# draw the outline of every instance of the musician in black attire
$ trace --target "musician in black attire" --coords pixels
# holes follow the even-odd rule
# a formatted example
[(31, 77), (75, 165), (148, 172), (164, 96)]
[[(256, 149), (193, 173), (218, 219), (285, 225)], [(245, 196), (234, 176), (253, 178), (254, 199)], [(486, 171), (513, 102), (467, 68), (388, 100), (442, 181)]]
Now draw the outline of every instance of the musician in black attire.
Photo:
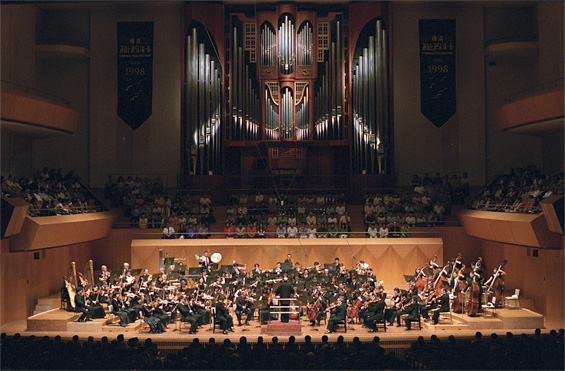
[[(286, 298), (290, 298), (294, 293), (294, 288), (288, 281), (288, 276), (283, 277), (283, 281), (275, 291), (275, 294), (282, 299)], [(289, 322), (289, 314), (281, 314), (281, 322)], [(290, 301), (286, 300), (282, 300), (280, 306), (290, 306)], [(288, 312), (288, 308), (282, 308), (282, 311)]]
[(132, 322), (131, 320), (130, 313), (125, 306), (123, 299), (120, 300), (119, 294), (115, 293), (112, 297), (111, 301), (112, 309), (112, 313), (120, 318), (120, 326), (125, 327)]
[(246, 293), (243, 289), (242, 291), (240, 291), (235, 301), (236, 307), (235, 311), (237, 319), (238, 319), (238, 326), (241, 326), (241, 318), (242, 314), (246, 314), (246, 318), (245, 325), (249, 325), (250, 314), (253, 312), (248, 308), (248, 301), (246, 301)]
[(92, 311), (92, 315), (91, 318), (105, 318), (105, 313), (104, 309), (101, 305), (101, 300), (99, 300), (105, 296), (101, 296), (101, 292), (96, 286), (95, 288), (96, 291), (93, 290), (89, 296), (88, 295), (87, 301)]
[(314, 295), (313, 299), (308, 303), (313, 306), (311, 310), (315, 307), (319, 300), (320, 305), (321, 305), (318, 311), (318, 314), (315, 320), (311, 321), (311, 326), (315, 325), (320, 326), (320, 323), (322, 316), (325, 316), (325, 311), (327, 307), (327, 301), (319, 291), (314, 294)]
[(442, 295), (439, 300), (438, 306), (435, 310), (434, 308), (433, 321), (433, 325), (437, 325), (439, 320), (439, 316), (441, 312), (449, 312), (450, 310), (449, 300), (449, 296), (445, 287), (444, 287), (440, 290), (442, 291)]
[(395, 315), (391, 321), (390, 325), (392, 326), (395, 318), (396, 318), (397, 322), (397, 327), (401, 327), (400, 320), (402, 315), (405, 314), (410, 314), (412, 309), (410, 306), (413, 301), (411, 296), (407, 296), (403, 303), (403, 305), (400, 309), (395, 312)]
[(469, 278), (466, 287), (465, 286), (464, 292), (466, 292), (471, 287), (473, 282), (476, 282), (478, 286), (479, 290), (478, 311), (480, 312), (482, 309), (481, 300), (483, 291), (482, 290), (482, 285), (483, 277), (480, 275), (483, 273), (483, 269), (479, 267), (480, 268), (476, 268), (470, 272)]
[(411, 328), (411, 322), (416, 321), (418, 321), (420, 314), (420, 304), (418, 303), (417, 296), (413, 296), (411, 300), (410, 304), (406, 310), (408, 313), (408, 315), (405, 319), (406, 326), (406, 330), (410, 330)]
[(75, 310), (76, 312), (80, 312), (83, 314), (79, 317), (78, 322), (91, 321), (92, 319), (93, 311), (91, 307), (86, 305), (86, 303), (84, 295), (84, 291), (82, 287), (79, 287), (77, 293), (75, 297)]
[(377, 327), (377, 323), (385, 321), (384, 312), (386, 306), (385, 299), (381, 293), (377, 293), (377, 297), (378, 301), (376, 303), (369, 305), (370, 310), (368, 312), (371, 314), (366, 318), (365, 325), (370, 328), (369, 332), (374, 332), (378, 331)]
[(191, 334), (195, 334), (197, 329), (198, 323), (198, 319), (191, 307), (187, 302), (185, 298), (181, 298), (181, 300), (176, 309), (181, 313), (181, 319), (180, 317), (181, 322), (189, 322), (191, 325), (189, 332)]
[(338, 322), (346, 320), (347, 305), (342, 297), (338, 297), (337, 306), (332, 311), (329, 319), (328, 320), (326, 335), (330, 333), (335, 332), (335, 327)]
[(227, 334), (227, 331), (234, 331), (232, 327), (233, 327), (233, 318), (229, 314), (227, 310), (222, 303), (224, 299), (224, 295), (219, 295), (217, 301), (214, 302), (213, 305), (215, 307), (216, 311), (215, 317), (217, 322), (219, 322), (224, 334)]

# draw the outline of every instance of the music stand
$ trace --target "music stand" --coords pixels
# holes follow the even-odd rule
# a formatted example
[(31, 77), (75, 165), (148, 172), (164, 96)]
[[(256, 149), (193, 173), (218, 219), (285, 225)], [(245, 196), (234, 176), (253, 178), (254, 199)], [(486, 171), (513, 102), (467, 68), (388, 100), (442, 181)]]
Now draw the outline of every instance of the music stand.
[(288, 262), (285, 262), (281, 264), (281, 269), (284, 271), (282, 272), (287, 271), (287, 272), (290, 271), (292, 268), (292, 264)]
[(324, 263), (324, 269), (327, 269), (331, 271), (333, 270), (334, 270), (334, 272), (336, 267), (334, 263)]
[(218, 263), (211, 263), (210, 266), (211, 266), (213, 271), (217, 271), (218, 269), (218, 265), (219, 267)]
[(337, 279), (337, 283), (343, 283), (345, 284), (347, 280), (345, 277), (338, 277)]
[(118, 279), (121, 274), (121, 270), (117, 269), (119, 270), (115, 270), (111, 271), (111, 272), (110, 279), (109, 277), (110, 282), (114, 282), (117, 278)]
[(176, 258), (172, 257), (166, 257), (165, 259), (164, 257), (164, 262), (162, 263), (166, 266), (175, 264), (174, 263), (174, 259)]
[(403, 275), (406, 282), (408, 283), (415, 278), (411, 275)]
[(188, 275), (200, 275), (202, 271), (201, 267), (189, 267)]

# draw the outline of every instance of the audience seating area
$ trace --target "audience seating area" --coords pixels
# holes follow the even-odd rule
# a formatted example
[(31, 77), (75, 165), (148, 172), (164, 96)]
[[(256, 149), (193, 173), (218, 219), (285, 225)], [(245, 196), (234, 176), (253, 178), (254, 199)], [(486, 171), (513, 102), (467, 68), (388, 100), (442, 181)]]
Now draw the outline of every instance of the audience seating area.
[(163, 238), (195, 238), (196, 236), (207, 237), (207, 228), (216, 221), (213, 212), (211, 198), (207, 195), (193, 195), (188, 192), (178, 192), (173, 196), (166, 195), (160, 178), (151, 179), (146, 176), (143, 180), (139, 177), (134, 178), (129, 176), (125, 179), (121, 176), (115, 179), (110, 175), (105, 185), (105, 198), (111, 200), (112, 206), (124, 208), (124, 214), (130, 221), (130, 227), (149, 228), (167, 228), (167, 233), (163, 232)]
[(84, 213), (104, 211), (108, 210), (72, 171), (63, 176), (60, 170), (44, 168), (40, 173), (33, 176), (20, 178), (10, 175), (6, 178), (2, 177), (1, 181), (2, 197), (13, 198), (21, 198), (27, 201), (30, 205), (27, 213), (31, 216), (45, 216), (64, 215)]
[(564, 187), (564, 174), (560, 173), (551, 175), (543, 175), (535, 166), (531, 165), (523, 168), (511, 169), (510, 174), (501, 174), (491, 181), (489, 185), (482, 189), (474, 199), (467, 207), (468, 209), (485, 211), (536, 214), (541, 212), (540, 201), (549, 196), (554, 195), (563, 195)]
[(275, 336), (267, 343), (259, 336), (257, 343), (251, 344), (242, 336), (237, 344), (226, 338), (220, 343), (211, 338), (205, 343), (195, 338), (190, 345), (175, 352), (160, 350), (150, 338), (141, 343), (137, 337), (125, 341), (123, 334), (110, 341), (106, 336), (96, 343), (92, 337), (82, 342), (76, 335), (69, 342), (58, 337), (21, 337), (19, 333), (11, 337), (1, 334), (2, 369), (150, 369), (157, 370), (180, 369), (352, 369), (360, 370), (371, 369), (512, 369), (516, 370), (535, 369), (563, 370), (564, 364), (564, 330), (542, 335), (538, 329), (534, 335), (516, 336), (509, 332), (503, 338), (493, 334), (486, 340), (479, 331), (473, 340), (458, 340), (451, 335), (446, 342), (433, 335), (429, 342), (420, 337), (403, 356), (399, 358), (379, 345), (380, 337), (374, 337), (372, 342), (361, 342), (357, 337), (346, 343), (341, 335), (335, 342), (329, 342), (328, 336), (323, 336), (321, 342), (313, 343), (308, 335), (303, 343), (297, 344), (293, 335), (282, 345)]
[(344, 193), (306, 194), (289, 194), (282, 200), (274, 194), (265, 194), (258, 193), (253, 195), (243, 194), (232, 194), (229, 199), (228, 206), (226, 210), (226, 221), (224, 232), (226, 238), (327, 238), (348, 237), (351, 233), (351, 218), (347, 210), (347, 200)]

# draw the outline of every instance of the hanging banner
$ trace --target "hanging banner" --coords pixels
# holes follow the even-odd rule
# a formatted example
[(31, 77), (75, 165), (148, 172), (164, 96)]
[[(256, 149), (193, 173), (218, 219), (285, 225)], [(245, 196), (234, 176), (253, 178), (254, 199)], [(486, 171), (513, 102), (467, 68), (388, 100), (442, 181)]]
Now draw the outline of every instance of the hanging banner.
[(421, 98), (421, 113), (437, 127), (440, 127), (456, 113), (456, 23), (454, 19), (419, 19), (420, 64)]
[(117, 115), (135, 131), (142, 124), (152, 115), (152, 86), (153, 64), (153, 44), (154, 26), (153, 22), (117, 22), (118, 86), (118, 102)]

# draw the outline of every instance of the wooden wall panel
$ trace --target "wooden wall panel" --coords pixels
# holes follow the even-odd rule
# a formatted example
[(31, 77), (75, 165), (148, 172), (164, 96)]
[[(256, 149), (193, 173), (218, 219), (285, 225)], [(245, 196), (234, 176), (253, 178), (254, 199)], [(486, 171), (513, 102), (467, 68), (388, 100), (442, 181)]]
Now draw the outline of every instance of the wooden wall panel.
[(505, 296), (513, 294), (516, 288), (520, 289), (520, 296), (534, 299), (535, 311), (559, 318), (564, 318), (563, 293), (564, 289), (563, 270), (563, 250), (538, 250), (538, 257), (533, 256), (533, 248), (499, 243), (488, 241), (482, 241), (482, 253), (485, 269), (485, 276), (492, 274), (492, 270), (502, 263), (505, 258), (508, 262), (504, 269), (506, 273), (506, 287)]
[(169, 257), (185, 257), (189, 267), (198, 265), (194, 255), (207, 250), (211, 254), (218, 252), (223, 256), (220, 264), (231, 265), (233, 260), (250, 268), (257, 262), (264, 269), (273, 269), (278, 261), (282, 262), (288, 253), (292, 254), (294, 262), (299, 261), (303, 267), (313, 266), (314, 262), (325, 263), (332, 263), (337, 256), (348, 269), (356, 267), (356, 262), (363, 260), (373, 267), (378, 279), (392, 285), (406, 284), (403, 275), (413, 274), (417, 261), (420, 265), (437, 255), (439, 261), (443, 261), (443, 243), (441, 238), (375, 239), (352, 238), (348, 239), (267, 239), (223, 240), (219, 239), (201, 240), (133, 240), (131, 244), (131, 268), (147, 268), (152, 272), (157, 272), (159, 267), (158, 253), (161, 248)]
[[(77, 270), (82, 272), (85, 264), (91, 257), (94, 244), (91, 242), (42, 250), (37, 252), (21, 251), (10, 251), (10, 245), (14, 240), (5, 238), (1, 243), (1, 279), (0, 286), (2, 291), (1, 298), (1, 319), (2, 323), (25, 319), (33, 313), (38, 298), (45, 297), (59, 293), (63, 282), (62, 277), (67, 274), (68, 269), (72, 261), (76, 262)], [(34, 259), (34, 253), (38, 254), (38, 259)]]
[(114, 212), (99, 212), (93, 213), (70, 215), (35, 217), (26, 216), (21, 233), (15, 237), (11, 245), (12, 251), (35, 250), (67, 245), (82, 243), (102, 238), (107, 235), (117, 216)]
[(548, 227), (543, 213), (537, 214), (526, 214), (504, 213), (484, 211), (464, 210), (458, 214), (467, 233), (471, 236), (479, 238), (483, 240), (488, 240), (511, 244), (543, 248), (562, 248), (562, 244), (558, 235), (550, 231)]
[(66, 133), (74, 133), (76, 130), (79, 116), (79, 112), (69, 107), (48, 99), (5, 88), (1, 88), (1, 94), (2, 104), (1, 117), (3, 120), (10, 121), (57, 130)]

